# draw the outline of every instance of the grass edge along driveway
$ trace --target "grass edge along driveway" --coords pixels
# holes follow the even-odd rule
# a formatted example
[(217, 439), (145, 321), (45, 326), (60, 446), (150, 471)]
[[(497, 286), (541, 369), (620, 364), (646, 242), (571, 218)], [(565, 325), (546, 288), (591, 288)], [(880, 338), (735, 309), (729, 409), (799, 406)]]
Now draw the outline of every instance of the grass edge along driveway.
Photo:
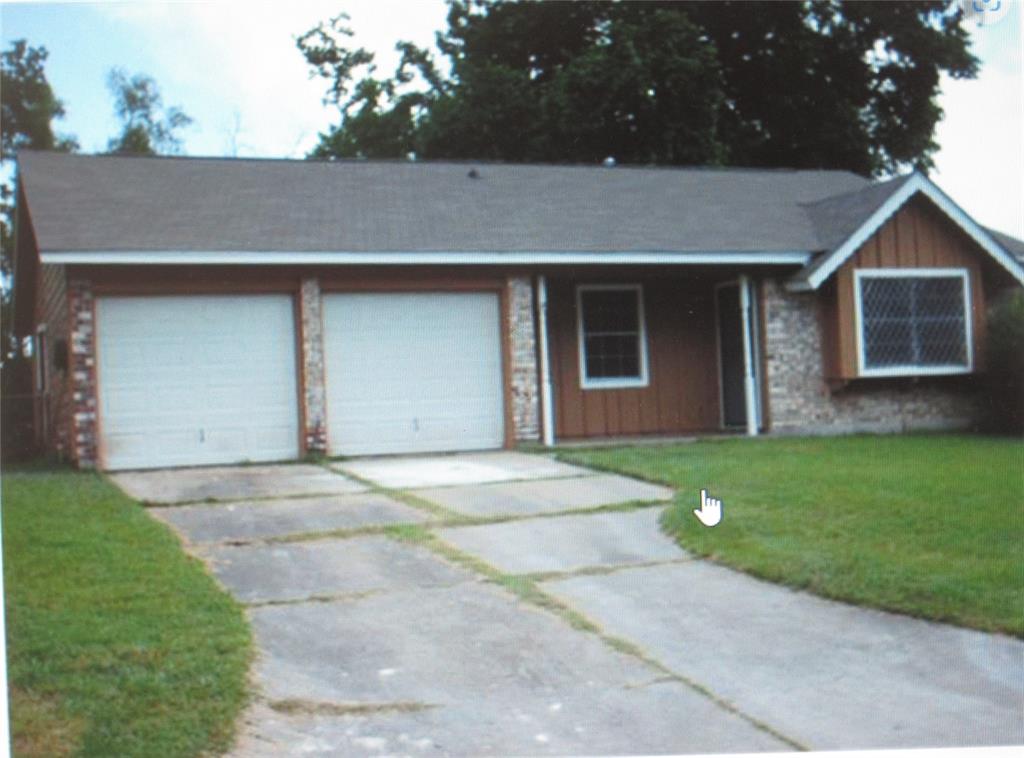
[[(559, 450), (561, 460), (640, 477), (677, 488), (676, 500), (663, 517), (663, 526), (685, 549), (756, 576), (835, 599), (983, 630), (1024, 635), (1024, 440), (960, 435), (857, 436), (824, 438), (726, 438), (675, 445)], [(703, 527), (693, 515), (702, 488), (723, 501), (724, 521), (714, 528)]]
[(175, 536), (99, 475), (59, 469), (4, 470), (2, 484), (4, 561), (13, 744), (15, 755), (184, 756), (226, 750), (234, 738), (235, 721), (247, 699), (247, 672), (252, 650), (250, 632), (241, 608), (217, 586), (199, 562), (184, 555)]

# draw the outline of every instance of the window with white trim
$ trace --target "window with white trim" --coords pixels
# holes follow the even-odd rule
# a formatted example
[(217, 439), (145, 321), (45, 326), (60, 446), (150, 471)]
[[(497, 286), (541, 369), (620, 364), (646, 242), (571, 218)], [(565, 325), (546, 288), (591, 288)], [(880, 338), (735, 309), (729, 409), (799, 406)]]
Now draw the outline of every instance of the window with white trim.
[(581, 387), (585, 388), (645, 387), (648, 383), (645, 324), (644, 319), (642, 290), (640, 285), (582, 285), (577, 288), (577, 308)]
[(856, 271), (855, 283), (859, 334), (861, 374), (867, 376), (967, 373), (972, 366), (969, 277), (965, 269), (864, 269)]

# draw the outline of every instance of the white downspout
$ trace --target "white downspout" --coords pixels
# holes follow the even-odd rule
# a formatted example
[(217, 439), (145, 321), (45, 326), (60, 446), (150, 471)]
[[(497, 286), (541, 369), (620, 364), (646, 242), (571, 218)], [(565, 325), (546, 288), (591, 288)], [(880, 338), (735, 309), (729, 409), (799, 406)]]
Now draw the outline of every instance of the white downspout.
[(547, 311), (547, 287), (545, 275), (538, 275), (537, 280), (537, 291), (540, 373), (540, 385), (542, 424), (542, 441), (545, 446), (550, 447), (554, 445), (554, 416), (552, 400), (553, 395), (550, 368), (548, 340)]
[(756, 436), (758, 432), (757, 407), (755, 396), (755, 390), (751, 326), (751, 313), (750, 280), (748, 275), (744, 274), (739, 276), (740, 304), (742, 321), (744, 372), (744, 383), (746, 430), (747, 436)]

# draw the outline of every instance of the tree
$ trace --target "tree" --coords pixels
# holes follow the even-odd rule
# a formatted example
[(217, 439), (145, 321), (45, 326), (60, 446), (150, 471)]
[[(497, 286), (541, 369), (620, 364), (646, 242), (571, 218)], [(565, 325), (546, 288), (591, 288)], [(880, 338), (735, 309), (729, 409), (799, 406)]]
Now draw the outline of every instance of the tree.
[(177, 106), (165, 107), (157, 85), (153, 78), (140, 73), (130, 77), (122, 70), (115, 68), (108, 73), (108, 87), (114, 97), (116, 114), (122, 122), (122, 132), (108, 142), (108, 151), (118, 154), (154, 155), (160, 153), (176, 153), (180, 151), (182, 139), (176, 134), (194, 121)]
[[(72, 151), (78, 148), (74, 138), (56, 134), (53, 129), (53, 121), (65, 117), (64, 105), (55, 95), (45, 73), (45, 63), (49, 54), (44, 46), (34, 47), (22, 39), (13, 42), (0, 56), (0, 162), (5, 162), (14, 157), (19, 148)], [(14, 347), (11, 329), (10, 296), (10, 284), (14, 247), (14, 190), (5, 182), (0, 183), (0, 366), (7, 361)]]
[(298, 46), (317, 74), (331, 81), (328, 99), (341, 109), (341, 123), (321, 138), (315, 157), (400, 156), (413, 150), (422, 157), (594, 162), (609, 155), (628, 163), (701, 164), (842, 168), (874, 176), (910, 165), (928, 167), (936, 147), (932, 137), (941, 113), (937, 100), (940, 72), (956, 77), (973, 77), (978, 69), (957, 11), (941, 0), (907, 3), (812, 0), (805, 2), (529, 2), (517, 0), (450, 0), (447, 29), (436, 38), (451, 73), (441, 77), (431, 54), (408, 43), (398, 43), (402, 63), (392, 78), (377, 78), (371, 52), (348, 47), (351, 31), (335, 22), (321, 25), (298, 39)]
[(21, 147), (43, 150), (77, 150), (77, 144), (73, 138), (55, 135), (51, 122), (65, 116), (64, 104), (56, 97), (46, 77), (44, 67), (49, 54), (45, 47), (32, 47), (23, 39), (12, 42), (9, 49), (0, 54), (0, 130), (2, 137), (0, 160), (7, 160)]

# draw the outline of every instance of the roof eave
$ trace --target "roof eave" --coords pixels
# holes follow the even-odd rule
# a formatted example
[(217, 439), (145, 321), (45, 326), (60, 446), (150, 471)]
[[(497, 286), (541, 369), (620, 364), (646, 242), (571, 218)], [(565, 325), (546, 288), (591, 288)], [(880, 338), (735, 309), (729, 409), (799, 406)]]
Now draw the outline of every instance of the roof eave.
[(813, 251), (794, 250), (744, 251), (607, 252), (603, 251), (476, 251), (454, 252), (418, 251), (282, 251), (122, 250), (100, 251), (78, 250), (51, 250), (41, 252), (42, 263), (82, 265), (412, 265), (739, 265), (806, 266), (813, 256)]

